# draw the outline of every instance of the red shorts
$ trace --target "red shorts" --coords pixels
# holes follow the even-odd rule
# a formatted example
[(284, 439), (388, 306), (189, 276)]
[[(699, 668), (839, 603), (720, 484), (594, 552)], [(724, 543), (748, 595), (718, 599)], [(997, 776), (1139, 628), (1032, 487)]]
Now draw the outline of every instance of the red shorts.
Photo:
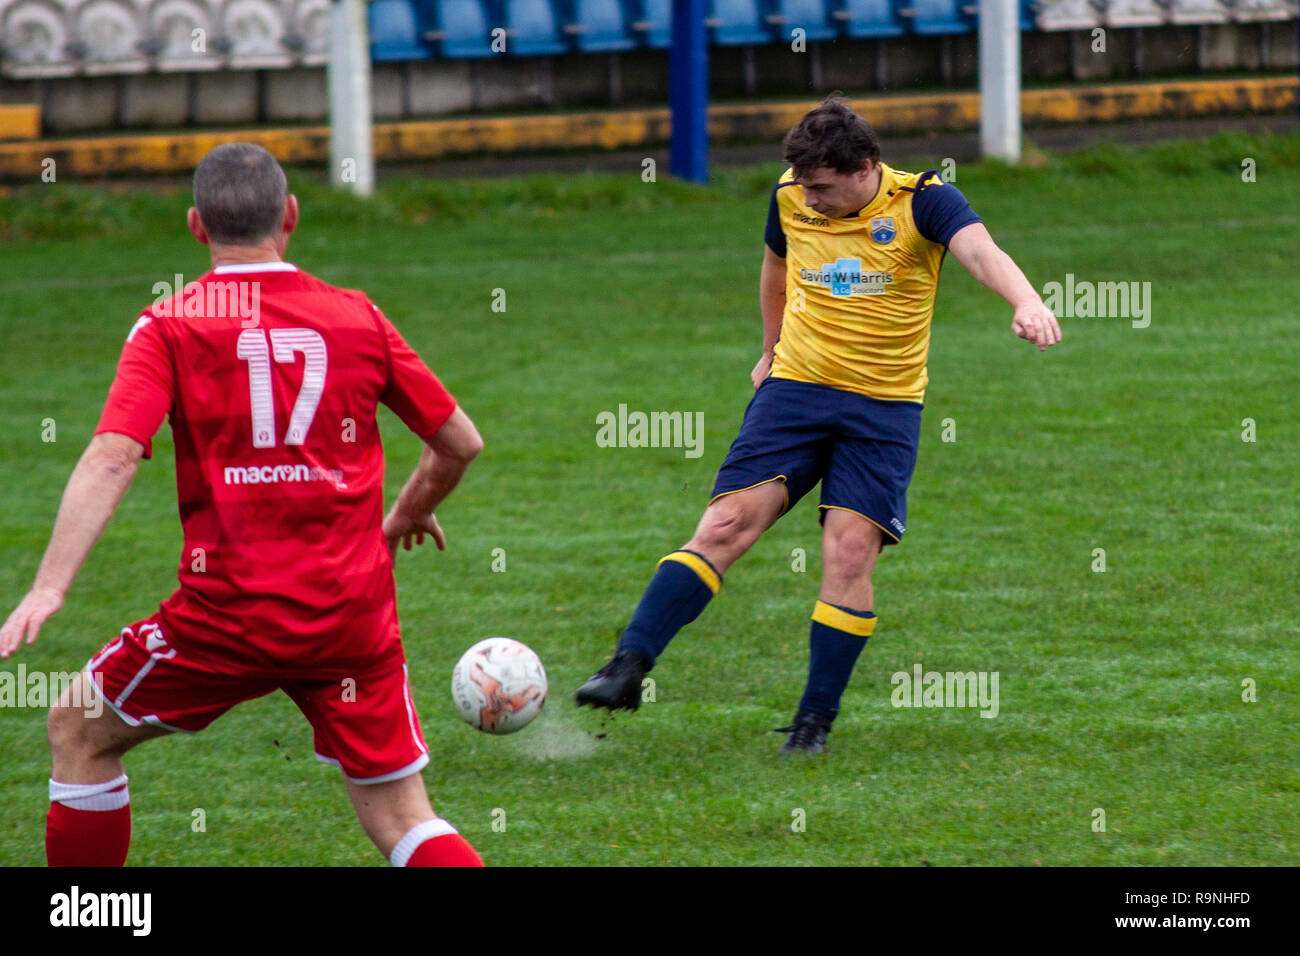
[(225, 660), (220, 671), (206, 661), (187, 659), (184, 649), (170, 645), (155, 615), (123, 629), (118, 639), (106, 644), (86, 666), (86, 671), (100, 681), (107, 705), (131, 726), (154, 725), (175, 731), (198, 732), (237, 704), (283, 689), (313, 725), (316, 758), (339, 766), (352, 783), (371, 784), (397, 779), (419, 771), (430, 760), (411, 696), (405, 662), (400, 651), (363, 672), (326, 677), (319, 673), (270, 675), (250, 670), (240, 673), (238, 660)]

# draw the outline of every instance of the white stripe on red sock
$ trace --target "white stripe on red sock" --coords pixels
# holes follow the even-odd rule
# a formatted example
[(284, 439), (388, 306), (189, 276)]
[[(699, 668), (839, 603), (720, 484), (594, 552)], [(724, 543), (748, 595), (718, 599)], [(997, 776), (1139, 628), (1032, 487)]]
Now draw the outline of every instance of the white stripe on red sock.
[(93, 811), (107, 811), (119, 809), (129, 803), (128, 776), (123, 774), (113, 780), (94, 784), (66, 784), (49, 779), (49, 799), (74, 809)]
[(441, 818), (436, 817), (416, 825), (401, 838), (394, 848), (390, 856), (390, 861), (393, 867), (405, 867), (419, 846), (428, 840), (458, 832), (449, 822)]

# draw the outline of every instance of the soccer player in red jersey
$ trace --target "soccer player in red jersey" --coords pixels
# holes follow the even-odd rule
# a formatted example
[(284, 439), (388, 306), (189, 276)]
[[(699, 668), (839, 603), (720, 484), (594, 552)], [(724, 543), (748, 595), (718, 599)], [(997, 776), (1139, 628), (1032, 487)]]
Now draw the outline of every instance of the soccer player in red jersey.
[[(196, 170), (188, 230), (211, 250), (212, 271), (141, 313), (128, 335), (96, 434), (69, 479), (48, 547), (31, 590), (0, 630), (0, 657), (8, 657), (54, 614), (128, 487), (164, 418), (170, 421), (175, 443), (178, 502), (184, 537), (177, 590), (153, 615), (124, 628), (95, 655), (50, 713), (48, 730), (53, 762), (46, 844), (49, 865), (122, 865), (128, 853), (131, 815), (122, 755), (144, 740), (178, 731), (197, 732), (240, 702), (283, 689), (312, 724), (317, 758), (340, 767), (359, 819), (376, 846), (397, 866), (482, 865), (472, 846), (433, 810), (419, 772), (430, 760), (410, 693), (396, 610), (393, 564), (398, 546), (446, 541), (433, 512), (458, 483), (483, 443), (473, 423), (378, 308), (362, 292), (333, 288), (283, 260), (300, 212), (276, 159), (259, 146), (233, 142), (210, 151)], [(419, 464), (386, 516), (383, 511), (384, 458), (375, 414), (382, 402), (425, 442)]]

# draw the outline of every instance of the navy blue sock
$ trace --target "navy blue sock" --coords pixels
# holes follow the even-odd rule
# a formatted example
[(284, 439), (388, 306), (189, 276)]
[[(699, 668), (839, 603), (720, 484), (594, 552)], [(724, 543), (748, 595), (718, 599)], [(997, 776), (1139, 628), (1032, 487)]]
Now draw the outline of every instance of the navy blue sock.
[(876, 618), (874, 612), (853, 610), (818, 601), (813, 612), (810, 634), (810, 664), (808, 681), (798, 709), (814, 712), (832, 720), (837, 714), (841, 697), (848, 683), (857, 660), (875, 626)]
[(620, 641), (619, 650), (634, 650), (653, 664), (676, 633), (683, 627), (696, 619), (720, 588), (721, 578), (705, 558), (693, 552), (678, 550), (662, 559)]

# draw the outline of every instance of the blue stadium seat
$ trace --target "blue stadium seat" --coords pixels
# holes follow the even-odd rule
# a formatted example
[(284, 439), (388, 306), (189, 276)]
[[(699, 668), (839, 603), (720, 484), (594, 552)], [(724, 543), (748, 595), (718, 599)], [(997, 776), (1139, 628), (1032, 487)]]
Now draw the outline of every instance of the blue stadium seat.
[(897, 15), (895, 0), (841, 0), (842, 6), (832, 11), (832, 16), (841, 23), (846, 36), (857, 38), (878, 38), (900, 36), (906, 31), (901, 18)]
[(630, 29), (641, 45), (652, 49), (665, 49), (671, 45), (672, 0), (623, 0)]
[(774, 36), (765, 27), (758, 0), (711, 0), (709, 17), (707, 21), (713, 44), (723, 46), (746, 45), (760, 45), (772, 42)]
[(774, 27), (781, 42), (790, 42), (793, 29), (802, 28), (805, 32), (805, 40), (810, 41), (833, 40), (837, 35), (836, 26), (829, 13), (826, 0), (770, 0), (770, 13), (763, 19)]
[(616, 52), (632, 49), (637, 44), (629, 29), (627, 12), (621, 0), (563, 0), (561, 6), (565, 19), (564, 31), (572, 37), (575, 47), (582, 52)]
[(624, 0), (625, 7), (630, 28), (642, 46), (654, 49), (667, 49), (671, 44), (672, 0)]
[(504, 23), (507, 33), (507, 53), (524, 56), (561, 54), (569, 51), (562, 32), (560, 20), (550, 0), (504, 0)]
[(368, 6), (368, 19), (371, 42), (371, 59), (376, 62), (395, 62), (427, 59), (431, 57), (431, 50), (424, 44), (417, 11), (410, 0), (373, 0)]
[(961, 9), (968, 0), (903, 0), (903, 5), (899, 12), (909, 20), (912, 33), (919, 35), (939, 35), (972, 32), (975, 28), (973, 19)]
[(432, 43), (438, 55), (447, 58), (479, 58), (498, 55), (491, 47), (491, 27), (488, 10), (483, 0), (417, 0), (417, 8), (423, 13), (423, 22), (431, 27), (423, 36)]
[(653, 49), (667, 49), (671, 44), (672, 0), (623, 0), (630, 29), (641, 45)]

